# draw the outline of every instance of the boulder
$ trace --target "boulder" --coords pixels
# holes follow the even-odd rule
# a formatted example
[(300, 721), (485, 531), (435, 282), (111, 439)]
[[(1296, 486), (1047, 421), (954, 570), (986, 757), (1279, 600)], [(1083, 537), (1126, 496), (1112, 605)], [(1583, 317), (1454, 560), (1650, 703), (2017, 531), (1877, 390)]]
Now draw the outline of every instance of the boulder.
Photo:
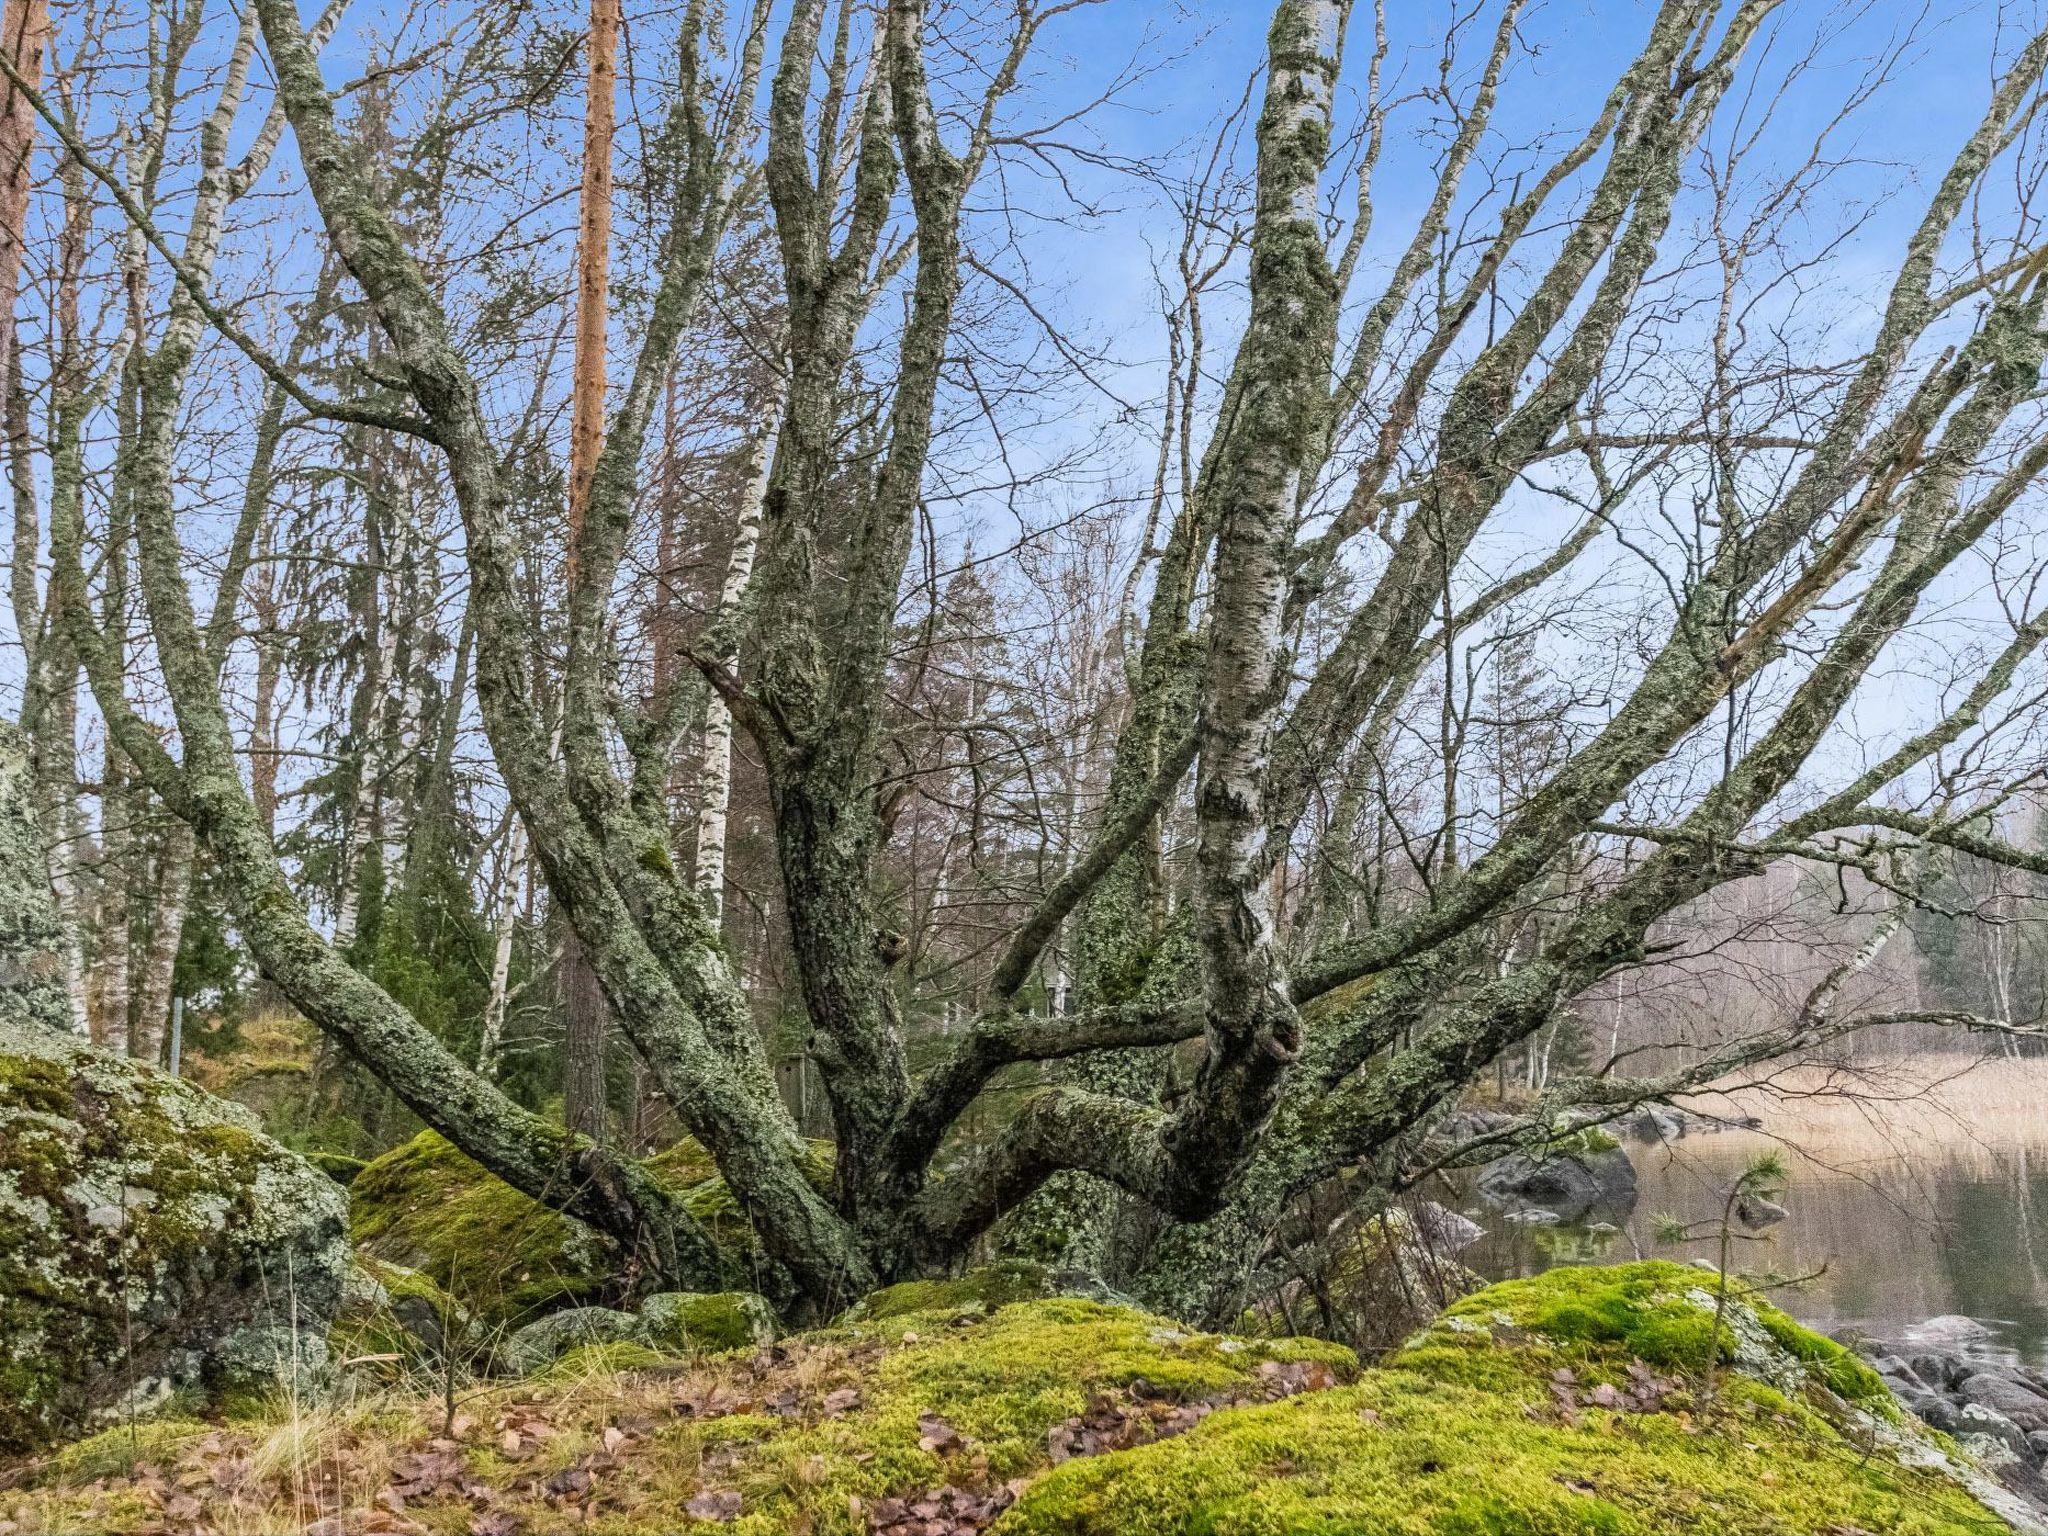
[(1948, 1313), (1912, 1325), (1902, 1334), (1902, 1341), (1909, 1349), (1940, 1353), (1950, 1352), (1987, 1342), (1992, 1336), (1992, 1330), (1977, 1319)]
[(638, 1309), (647, 1343), (683, 1353), (737, 1349), (772, 1344), (777, 1336), (777, 1318), (765, 1298), (749, 1292), (700, 1293), (666, 1292), (649, 1296)]
[(1567, 1222), (1579, 1220), (1594, 1210), (1621, 1211), (1632, 1205), (1636, 1194), (1636, 1174), (1626, 1153), (1612, 1137), (1596, 1130), (1583, 1131), (1539, 1151), (1512, 1153), (1485, 1166), (1478, 1175), (1477, 1192), (1491, 1204), (1508, 1211), (1547, 1210)]
[(1681, 1139), (1688, 1131), (1687, 1117), (1680, 1111), (1661, 1105), (1645, 1105), (1628, 1123), (1628, 1128), (1639, 1140), (1649, 1143), (1662, 1143)]
[[(419, 1273), (473, 1314), (486, 1332), (514, 1329), (553, 1309), (613, 1300), (622, 1262), (612, 1242), (593, 1229), (537, 1202), (502, 1182), (435, 1132), (426, 1131), (366, 1164), (348, 1185), (353, 1240), (366, 1257)], [(693, 1192), (712, 1181), (710, 1160), (694, 1142), (684, 1141), (648, 1160), (650, 1170), (677, 1190)]]
[[(1966, 1444), (1975, 1441), (1987, 1442), (2003, 1448), (2012, 1459), (2026, 1458), (2028, 1451), (2026, 1433), (2008, 1417), (1994, 1409), (1975, 1403), (1967, 1403), (1959, 1410), (1954, 1435)], [(1997, 1462), (2003, 1459), (1991, 1455), (1987, 1460)], [(1980, 1457), (1985, 1452), (1977, 1447)]]
[(1789, 1212), (1782, 1205), (1757, 1195), (1746, 1195), (1737, 1200), (1734, 1214), (1738, 1222), (1749, 1231), (1762, 1230), (1785, 1220)]
[(2015, 1377), (2000, 1371), (1980, 1371), (1965, 1378), (1956, 1393), (1963, 1404), (1980, 1406), (1997, 1412), (2024, 1431), (2048, 1431), (2048, 1398)]
[(525, 1375), (538, 1371), (574, 1349), (593, 1344), (646, 1343), (647, 1324), (637, 1315), (604, 1307), (588, 1306), (557, 1311), (514, 1332), (497, 1351), (497, 1367), (506, 1374)]
[(0, 1018), (0, 1418), (0, 1452), (30, 1449), (109, 1420), (152, 1410), (170, 1400), (230, 1402), (279, 1384), (310, 1392), (326, 1381), (328, 1325), (341, 1300), (348, 1260), (343, 1191), (317, 1169), (262, 1135), (252, 1114), (141, 1063), (109, 1056), (15, 1014)]

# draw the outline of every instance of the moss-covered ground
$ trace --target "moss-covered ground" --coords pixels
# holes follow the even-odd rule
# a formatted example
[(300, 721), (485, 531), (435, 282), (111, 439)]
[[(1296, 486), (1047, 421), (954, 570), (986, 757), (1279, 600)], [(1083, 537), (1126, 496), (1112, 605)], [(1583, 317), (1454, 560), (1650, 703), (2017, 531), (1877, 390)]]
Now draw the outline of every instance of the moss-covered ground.
[(1555, 1270), (1537, 1279), (1498, 1284), (1453, 1306), (1431, 1327), (1353, 1386), (1212, 1417), (1185, 1436), (1101, 1460), (1073, 1461), (1037, 1481), (994, 1529), (1006, 1536), (1179, 1536), (1277, 1536), (1311, 1532), (1387, 1536), (1948, 1536), (2008, 1529), (1938, 1469), (1907, 1469), (1883, 1445), (1899, 1417), (1879, 1381), (1850, 1354), (1757, 1299), (1743, 1303), (1786, 1354), (1771, 1365), (1775, 1386), (1735, 1370), (1740, 1341), (1701, 1302), (1714, 1277), (1680, 1265), (1651, 1263), (1609, 1268)]
[[(910, 1529), (920, 1501), (944, 1504), (941, 1528), (1024, 1536), (1347, 1533), (1369, 1536), (1585, 1536), (1670, 1532), (1720, 1536), (1955, 1536), (2004, 1528), (1939, 1471), (1905, 1469), (1887, 1447), (1899, 1429), (1880, 1388), (1852, 1358), (1757, 1302), (1745, 1335), (1715, 1329), (1698, 1269), (1648, 1264), (1553, 1274), (1493, 1287), (1461, 1302), (1384, 1364), (1360, 1375), (1346, 1350), (1322, 1342), (1201, 1336), (1140, 1312), (1069, 1298), (1020, 1301), (991, 1310), (948, 1291), (927, 1308), (845, 1323), (771, 1348), (686, 1360), (632, 1345), (581, 1349), (528, 1381), (463, 1389), (451, 1423), (434, 1394), (389, 1394), (318, 1414), (275, 1409), (266, 1421), (222, 1427), (179, 1422), (100, 1436), (17, 1473), (0, 1511), (18, 1533), (320, 1530), (323, 1536), (390, 1530), (630, 1536), (693, 1531), (824, 1536)], [(1769, 1384), (1735, 1368), (1761, 1339)]]

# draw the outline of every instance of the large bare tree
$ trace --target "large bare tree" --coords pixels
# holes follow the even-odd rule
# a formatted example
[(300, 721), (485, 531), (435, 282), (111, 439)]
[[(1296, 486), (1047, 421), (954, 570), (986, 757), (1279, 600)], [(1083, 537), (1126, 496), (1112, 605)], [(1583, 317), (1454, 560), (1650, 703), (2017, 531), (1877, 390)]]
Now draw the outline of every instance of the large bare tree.
[[(1093, 362), (1000, 256), (1016, 163), (1060, 164), (1067, 116), (1019, 127), (1036, 51), (1085, 1), (971, 8), (934, 41), (921, 0), (685, 10), (664, 114), (634, 175), (654, 208), (622, 387), (597, 433), (583, 347), (571, 476), (558, 676), (523, 537), (533, 451), (343, 116), (296, 0), (253, 0), (222, 75), (181, 231), (165, 227), (142, 184), (15, 66), (0, 67), (44, 116), (73, 181), (118, 209), (137, 276), (134, 414), (101, 547), (132, 554), (162, 718), (96, 601), (78, 459), (58, 459), (50, 509), (53, 606), (121, 755), (195, 835), (243, 940), (281, 993), (421, 1117), (510, 1184), (609, 1233), (641, 1277), (697, 1287), (732, 1278), (712, 1239), (641, 1162), (525, 1108), (428, 1030), (315, 924), (252, 794), (221, 680), (244, 564), (199, 619), (177, 454), (204, 337), (306, 423), (345, 423), (423, 454), (459, 512), (478, 712), (519, 835), (645, 1074), (719, 1165), (793, 1309), (827, 1311), (882, 1281), (954, 1266), (1022, 1219), (1155, 1304), (1210, 1319), (1239, 1309), (1277, 1231), (1306, 1194), (1363, 1169), (1362, 1189), (1410, 1176), (1422, 1137), (1468, 1084), (1622, 969), (1687, 905), (1787, 858), (1847, 869), (1906, 904), (1944, 850), (2036, 869), (2044, 860), (1990, 831), (1944, 754), (1983, 737), (2043, 638), (2041, 611), (1999, 544), (2048, 464), (2034, 136), (2048, 32), (2002, 56), (1980, 118), (1946, 156), (1897, 240), (1872, 320), (1845, 357), (1809, 356), (1788, 302), (1809, 267), (1787, 232), (1839, 164), (1831, 137), (1886, 77), (1881, 63), (1804, 153), (1765, 167), (1754, 148), (1801, 69), (1756, 61), (1779, 0), (1665, 0), (1646, 8), (1607, 90), (1526, 143), (1496, 121), (1526, 49), (1524, 0), (1452, 23), (1432, 86), (1442, 142), (1415, 222), (1382, 253), (1373, 178), (1399, 104), (1386, 16), (1337, 0), (1278, 0), (1249, 119), (1249, 175), (1232, 190), (1233, 115), (1177, 201), (1186, 218), (1154, 494), (1120, 650), (1126, 677), (1090, 831), (1026, 882), (947, 1028), (915, 1064), (905, 1042), (923, 984), (896, 900), (906, 607), (937, 481), (956, 466), (947, 403), (978, 391), (980, 303), (997, 295), (1093, 385)], [(672, 645), (717, 699), (706, 738), (737, 722), (765, 788), (788, 964), (829, 1113), (833, 1169), (823, 1180), (775, 1081), (745, 982), (680, 838), (703, 817), (704, 856), (722, 869), (729, 776), (714, 762), (713, 803), (676, 805), (695, 689), (631, 686), (627, 625), (657, 415), (684, 339), (720, 294), (719, 255), (753, 217), (771, 226), (779, 314), (754, 339), (775, 382), (743, 462), (740, 528), (702, 635)], [(219, 289), (223, 220), (289, 126), (324, 248), (375, 326), (372, 356), (319, 373), (270, 351)], [(1985, 561), (2007, 633), (1920, 727), (1828, 778), (1858, 688)], [(1600, 703), (1527, 704), (1545, 678), (1482, 690), (1473, 658), (1571, 633), (1572, 604), (1541, 605), (1595, 548), (1641, 554), (1645, 589), (1607, 653)], [(1665, 1074), (1551, 1082), (1524, 1127), (1538, 1137), (1889, 1015), (1841, 1016), (1834, 971), (1784, 1025)], [(260, 43), (276, 88), (249, 164), (226, 153)], [(1073, 962), (1054, 1011), (1042, 981), (1054, 945)], [(989, 1109), (1032, 1063), (1070, 1067)]]

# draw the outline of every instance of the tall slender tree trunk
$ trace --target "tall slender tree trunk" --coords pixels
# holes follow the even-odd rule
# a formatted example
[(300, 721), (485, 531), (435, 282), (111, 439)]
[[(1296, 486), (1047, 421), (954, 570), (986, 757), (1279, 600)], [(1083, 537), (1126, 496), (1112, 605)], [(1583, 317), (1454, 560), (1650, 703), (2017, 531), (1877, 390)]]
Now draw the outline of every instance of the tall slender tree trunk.
[[(733, 721), (722, 696), (714, 689), (708, 691), (702, 747), (698, 823), (692, 883), (715, 923), (721, 917), (727, 860), (728, 822), (732, 776)], [(744, 495), (712, 627), (722, 651), (717, 659), (731, 665), (737, 648), (726, 639), (736, 628), (737, 614), (752, 575), (759, 544), (772, 448), (781, 402), (779, 389), (764, 411), (751, 445)]]
[[(12, 379), (15, 363), (15, 312), (25, 245), (26, 214), (32, 185), (31, 162), (35, 140), (35, 116), (28, 98), (9, 81), (0, 86), (0, 380)], [(47, 0), (5, 0), (0, 6), (0, 48), (15, 72), (32, 85), (39, 85), (51, 28)], [(14, 573), (17, 611), (23, 607), (19, 594), (25, 580), (33, 607), (35, 523), (28, 528), (30, 558), (25, 566), (18, 558), (23, 530), (16, 528), (17, 563)]]
[(188, 824), (178, 819), (166, 827), (161, 841), (142, 967), (139, 972), (132, 1033), (133, 1055), (153, 1065), (162, 1064), (173, 993), (176, 963), (190, 897), (195, 848), (193, 832)]
[[(607, 368), (607, 311), (617, 39), (620, 25), (620, 0), (591, 0), (577, 275), (577, 305), (571, 423), (567, 585), (573, 587), (586, 507), (603, 443)], [(564, 1118), (570, 1127), (602, 1141), (606, 1125), (605, 1094), (609, 1020), (607, 1005), (582, 945), (563, 923), (559, 978), (566, 1025), (564, 1049)]]
[(477, 1065), (479, 1072), (488, 1079), (496, 1078), (502, 1053), (503, 1032), (509, 1001), (509, 984), (520, 888), (524, 873), (526, 850), (524, 827), (515, 813), (510, 818), (496, 910), (493, 960)]
[(620, 0), (590, 0), (586, 108), (578, 245), (577, 302), (571, 425), (569, 500), (571, 570), (596, 465), (603, 445), (607, 360), (607, 310), (617, 43), (621, 17)]
[(266, 518), (260, 537), (259, 555), (250, 598), (256, 656), (249, 755), (252, 800), (265, 833), (275, 838), (279, 770), (278, 699), (282, 670), (277, 632), (281, 606), (271, 527)]

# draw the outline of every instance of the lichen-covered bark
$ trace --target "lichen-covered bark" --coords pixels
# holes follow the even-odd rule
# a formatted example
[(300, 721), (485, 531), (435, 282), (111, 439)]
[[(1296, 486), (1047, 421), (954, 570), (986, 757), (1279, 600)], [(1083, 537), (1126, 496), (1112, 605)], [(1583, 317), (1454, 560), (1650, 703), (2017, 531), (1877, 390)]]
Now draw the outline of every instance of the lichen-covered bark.
[(72, 1012), (65, 984), (64, 937), (49, 891), (41, 823), (35, 811), (34, 768), (26, 740), (14, 724), (0, 721), (0, 1015), (17, 1024), (60, 1034), (72, 1033)]

